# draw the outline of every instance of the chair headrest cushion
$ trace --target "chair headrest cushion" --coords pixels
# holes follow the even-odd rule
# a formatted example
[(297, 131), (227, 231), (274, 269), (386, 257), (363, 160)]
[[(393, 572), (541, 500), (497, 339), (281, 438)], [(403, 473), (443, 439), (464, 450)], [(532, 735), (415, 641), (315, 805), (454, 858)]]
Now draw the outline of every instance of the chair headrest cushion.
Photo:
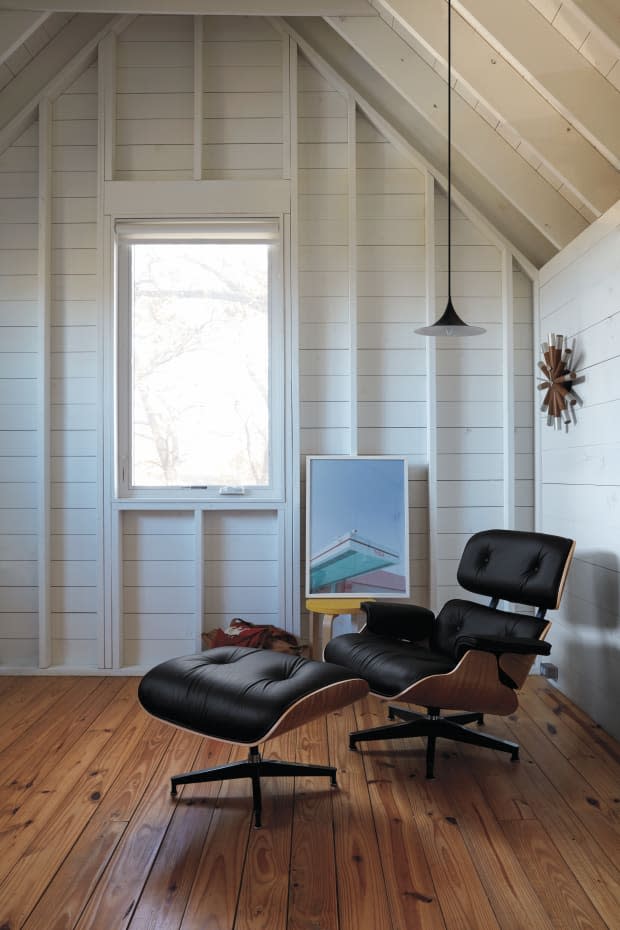
[(467, 590), (485, 596), (552, 610), (558, 606), (567, 569), (573, 550), (574, 542), (567, 538), (541, 533), (495, 529), (477, 533), (467, 542), (458, 568), (457, 577), (459, 584)]

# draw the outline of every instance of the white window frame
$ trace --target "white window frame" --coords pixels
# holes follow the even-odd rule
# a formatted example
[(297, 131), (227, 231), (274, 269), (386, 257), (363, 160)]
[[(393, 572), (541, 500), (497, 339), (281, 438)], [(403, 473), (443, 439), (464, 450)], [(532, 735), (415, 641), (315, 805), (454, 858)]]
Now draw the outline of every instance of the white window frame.
[[(115, 495), (117, 499), (158, 502), (207, 501), (259, 501), (280, 502), (284, 500), (285, 472), (285, 320), (283, 223), (280, 217), (232, 216), (184, 220), (118, 220), (115, 227), (115, 371)], [(268, 380), (269, 402), (269, 442), (270, 484), (259, 487), (246, 486), (243, 490), (217, 487), (132, 487), (130, 479), (132, 472), (131, 334), (132, 326), (131, 245), (150, 241), (165, 242), (233, 242), (269, 241), (269, 304), (268, 309), (269, 369)]]

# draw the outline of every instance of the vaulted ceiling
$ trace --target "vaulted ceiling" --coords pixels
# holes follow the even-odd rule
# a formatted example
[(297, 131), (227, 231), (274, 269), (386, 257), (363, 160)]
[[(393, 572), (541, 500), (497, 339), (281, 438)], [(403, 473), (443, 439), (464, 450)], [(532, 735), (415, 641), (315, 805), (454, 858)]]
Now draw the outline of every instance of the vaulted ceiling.
[[(533, 264), (540, 267), (620, 198), (620, 0), (452, 0), (452, 96), (453, 186)], [(447, 1), (439, 0), (203, 0), (0, 0), (0, 153), (33, 118), (42, 94), (52, 93), (71, 69), (78, 69), (94, 57), (99, 40), (110, 30), (121, 31), (129, 15), (152, 13), (273, 16), (297, 40), (302, 50), (331, 69), (345, 83), (360, 106), (386, 122), (442, 182), (447, 171)]]

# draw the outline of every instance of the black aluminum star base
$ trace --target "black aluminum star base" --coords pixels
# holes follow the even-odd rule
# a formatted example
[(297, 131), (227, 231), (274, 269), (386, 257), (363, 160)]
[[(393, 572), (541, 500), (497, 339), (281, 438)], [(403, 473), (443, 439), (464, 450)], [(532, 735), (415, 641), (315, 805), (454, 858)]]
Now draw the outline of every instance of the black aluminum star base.
[(330, 777), (332, 786), (336, 786), (336, 767), (272, 760), (263, 760), (257, 747), (253, 746), (249, 751), (247, 761), (235, 762), (203, 770), (198, 770), (171, 777), (171, 795), (176, 796), (178, 785), (247, 778), (252, 780), (253, 810), (256, 828), (261, 827), (261, 795), (260, 780), (261, 776), (300, 776), (309, 774)]
[(442, 717), (438, 708), (427, 708), (427, 715), (412, 712), (396, 706), (390, 706), (388, 712), (389, 719), (399, 718), (405, 722), (352, 732), (349, 737), (349, 748), (355, 751), (357, 742), (427, 736), (426, 759), (426, 778), (434, 778), (435, 741), (438, 737), (475, 745), (510, 753), (512, 761), (517, 761), (519, 757), (519, 748), (518, 744), (479, 732), (469, 730), (464, 724), (476, 722), (481, 726), (484, 722), (482, 713), (462, 713)]

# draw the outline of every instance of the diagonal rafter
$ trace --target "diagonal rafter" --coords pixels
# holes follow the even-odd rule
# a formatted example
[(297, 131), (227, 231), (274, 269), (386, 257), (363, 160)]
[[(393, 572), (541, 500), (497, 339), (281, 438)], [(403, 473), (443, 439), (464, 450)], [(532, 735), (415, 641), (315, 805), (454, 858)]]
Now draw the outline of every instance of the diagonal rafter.
[[(475, 111), (458, 95), (453, 96), (453, 148), (476, 167), (478, 171), (558, 249), (562, 248), (586, 227), (586, 221), (570, 204)], [(429, 123), (447, 139), (447, 100), (445, 80), (416, 54), (406, 42), (380, 18), (356, 17), (329, 18), (330, 25)]]
[(44, 12), (5, 10), (0, 10), (0, 64), (4, 63), (16, 49), (28, 39), (49, 17), (50, 12)]
[(38, 104), (46, 96), (53, 97), (66, 87), (65, 75), (68, 68), (76, 76), (96, 54), (98, 43), (115, 21), (115, 17), (100, 15), (82, 14), (74, 17), (65, 27), (0, 93), (0, 116), (2, 123), (0, 130), (0, 152), (4, 151), (33, 120)]
[[(326, 65), (373, 121), (375, 114), (380, 114), (382, 131), (397, 144), (400, 138), (411, 151), (418, 153), (421, 163), (444, 187), (447, 168), (446, 138), (436, 126), (430, 123), (404, 100), (374, 69), (325, 22), (316, 18), (295, 18), (284, 21), (288, 32), (298, 43), (303, 51)], [(540, 267), (557, 253), (558, 248), (534, 226), (526, 215), (509, 201), (483, 177), (475, 165), (467, 160), (458, 152), (454, 152), (452, 162), (453, 189), (497, 230), (533, 266)]]
[(616, 88), (599, 72), (526, 0), (454, 0), (454, 8), (542, 95), (602, 153), (616, 169), (620, 169), (620, 95)]
[[(620, 196), (620, 175), (604, 156), (586, 139), (542, 96), (459, 15), (453, 15), (453, 70), (485, 104), (502, 116), (511, 131), (515, 131), (589, 208), (595, 215), (606, 211)], [(408, 0), (374, 0), (374, 7), (394, 17), (403, 28), (445, 64), (447, 60), (447, 4), (431, 0), (416, 0), (415, 11)]]

